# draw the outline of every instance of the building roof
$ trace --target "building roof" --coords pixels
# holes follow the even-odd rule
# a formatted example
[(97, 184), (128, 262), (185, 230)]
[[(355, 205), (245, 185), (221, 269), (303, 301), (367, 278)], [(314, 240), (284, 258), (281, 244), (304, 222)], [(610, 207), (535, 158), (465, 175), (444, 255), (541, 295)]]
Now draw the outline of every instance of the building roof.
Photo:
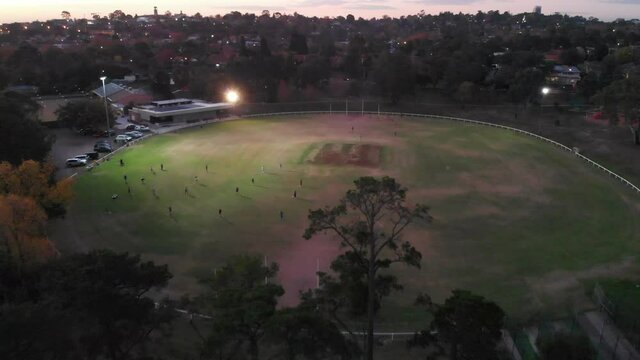
[(580, 75), (582, 73), (581, 72), (578, 68), (574, 66), (560, 65), (555, 65), (553, 68), (553, 72), (557, 73), (570, 74)]
[(133, 93), (126, 91), (128, 92), (120, 92), (109, 98), (112, 102), (124, 105), (127, 105), (131, 103), (136, 104), (145, 104), (150, 103), (153, 99), (152, 95), (145, 93), (141, 92), (137, 92)]
[(146, 113), (155, 117), (163, 117), (191, 114), (232, 108), (233, 104), (228, 102), (220, 103), (209, 103), (198, 100), (182, 99), (175, 99), (173, 100), (159, 101), (153, 102), (149, 105), (137, 106), (132, 111), (139, 113)]
[(189, 103), (193, 103), (195, 101), (194, 100), (183, 98), (179, 98), (177, 99), (165, 100), (155, 101), (151, 102), (151, 105), (159, 107), (177, 105)]
[(92, 93), (93, 93), (102, 98), (104, 97), (104, 93), (106, 92), (106, 94), (107, 98), (108, 98), (117, 93), (123, 91), (127, 91), (126, 89), (119, 85), (114, 83), (109, 83), (104, 86), (104, 88), (107, 90), (103, 90), (103, 85), (93, 90)]
[(36, 86), (30, 85), (11, 85), (13, 86), (9, 86), (4, 89), (5, 92), (15, 92), (25, 94), (34, 93), (32, 94), (37, 94), (39, 90), (40, 89)]

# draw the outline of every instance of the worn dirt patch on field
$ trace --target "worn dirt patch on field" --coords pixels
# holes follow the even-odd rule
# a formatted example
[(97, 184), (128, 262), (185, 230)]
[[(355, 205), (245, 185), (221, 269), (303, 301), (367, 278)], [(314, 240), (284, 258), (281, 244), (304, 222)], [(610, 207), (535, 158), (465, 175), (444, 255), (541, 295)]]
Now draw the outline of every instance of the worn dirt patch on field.
[(309, 162), (314, 164), (339, 166), (342, 165), (351, 165), (367, 167), (375, 167), (379, 165), (383, 146), (372, 144), (343, 144), (329, 143), (323, 145), (315, 154)]
[(316, 288), (317, 284), (317, 271), (328, 272), (331, 261), (342, 252), (339, 241), (329, 234), (319, 234), (310, 240), (299, 239), (292, 241), (291, 245), (287, 247), (275, 255), (274, 259), (279, 265), (278, 279), (285, 289), (286, 292), (280, 300), (280, 306), (295, 306), (299, 301), (299, 293), (307, 290)]

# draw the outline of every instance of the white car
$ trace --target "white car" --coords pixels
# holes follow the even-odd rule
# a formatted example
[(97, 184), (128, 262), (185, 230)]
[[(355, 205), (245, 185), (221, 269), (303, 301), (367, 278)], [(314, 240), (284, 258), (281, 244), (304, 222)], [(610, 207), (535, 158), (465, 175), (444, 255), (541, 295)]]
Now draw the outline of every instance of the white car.
[(130, 131), (123, 134), (127, 136), (128, 136), (134, 139), (140, 138), (144, 136), (144, 134), (138, 131)]
[(81, 155), (77, 155), (72, 158), (83, 160), (86, 162), (88, 162), (90, 159), (88, 155), (85, 154)]
[(145, 132), (150, 131), (150, 128), (146, 126), (142, 125), (138, 125), (133, 129), (136, 131)]
[(132, 140), (132, 137), (125, 135), (117, 135), (114, 141), (117, 142), (124, 142), (124, 143), (128, 142)]
[(66, 166), (68, 167), (72, 167), (85, 166), (87, 163), (87, 161), (83, 159), (75, 158), (71, 158), (66, 160)]

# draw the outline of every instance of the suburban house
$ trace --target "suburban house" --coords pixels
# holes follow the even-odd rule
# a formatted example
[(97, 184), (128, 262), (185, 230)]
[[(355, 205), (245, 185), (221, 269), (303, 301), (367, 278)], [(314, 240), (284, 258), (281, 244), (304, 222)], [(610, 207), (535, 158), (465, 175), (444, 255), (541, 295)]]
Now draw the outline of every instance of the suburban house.
[(578, 68), (574, 66), (560, 65), (554, 65), (554, 66), (551, 72), (547, 77), (547, 84), (552, 85), (561, 86), (559, 87), (568, 86), (575, 87), (577, 83), (581, 78), (581, 72)]

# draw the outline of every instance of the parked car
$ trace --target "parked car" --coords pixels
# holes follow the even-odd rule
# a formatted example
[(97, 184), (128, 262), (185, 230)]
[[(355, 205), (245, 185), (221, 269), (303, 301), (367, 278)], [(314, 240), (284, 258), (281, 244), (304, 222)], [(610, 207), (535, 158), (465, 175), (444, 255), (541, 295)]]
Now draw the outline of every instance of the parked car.
[(78, 129), (77, 132), (79, 134), (86, 136), (94, 135), (96, 132), (96, 130), (92, 128), (81, 128), (83, 129)]
[(116, 132), (113, 130), (108, 130), (103, 131), (99, 131), (94, 134), (95, 137), (112, 137), (116, 135)]
[(99, 153), (97, 152), (89, 152), (85, 154), (89, 159), (93, 160), (97, 160), (99, 157)]
[(94, 151), (99, 153), (102, 152), (112, 152), (113, 150), (112, 146), (108, 143), (103, 143), (99, 142), (94, 145)]
[(150, 128), (147, 126), (141, 125), (137, 125), (134, 129), (135, 131), (146, 132), (150, 131)]
[(82, 166), (86, 165), (87, 161), (82, 159), (76, 158), (71, 158), (66, 160), (66, 166), (69, 167), (75, 167)]
[(133, 138), (131, 136), (125, 135), (118, 135), (114, 140), (115, 143), (121, 142), (125, 143), (131, 141)]
[(80, 155), (77, 155), (72, 158), (74, 158), (78, 159), (83, 160), (86, 162), (88, 162), (90, 159), (88, 155), (84, 154)]
[(138, 131), (130, 131), (123, 134), (127, 136), (128, 136), (134, 139), (140, 138), (144, 136), (144, 134)]
[(129, 125), (127, 125), (125, 129), (126, 130), (128, 131), (135, 130), (135, 128), (139, 125), (131, 124)]

